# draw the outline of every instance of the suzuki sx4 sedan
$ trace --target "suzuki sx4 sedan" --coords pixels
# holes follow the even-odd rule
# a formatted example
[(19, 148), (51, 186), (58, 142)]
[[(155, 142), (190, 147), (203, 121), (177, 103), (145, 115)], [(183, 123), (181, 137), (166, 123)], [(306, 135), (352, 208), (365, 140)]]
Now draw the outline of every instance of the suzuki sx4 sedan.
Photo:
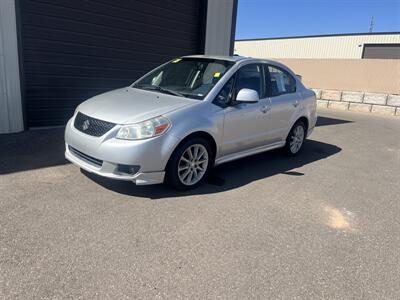
[(131, 181), (139, 185), (156, 184), (166, 182), (178, 189), (191, 189), (201, 184), (213, 166), (272, 149), (281, 148), (291, 156), (298, 154), (306, 137), (312, 132), (316, 123), (316, 98), (314, 92), (304, 87), (298, 77), (287, 67), (277, 62), (236, 56), (228, 57), (206, 56), (186, 56), (169, 61), (145, 75), (130, 86), (105, 93), (94, 97), (80, 104), (66, 126), (65, 138), (66, 150), (65, 155), (68, 160), (85, 170), (108, 178)]

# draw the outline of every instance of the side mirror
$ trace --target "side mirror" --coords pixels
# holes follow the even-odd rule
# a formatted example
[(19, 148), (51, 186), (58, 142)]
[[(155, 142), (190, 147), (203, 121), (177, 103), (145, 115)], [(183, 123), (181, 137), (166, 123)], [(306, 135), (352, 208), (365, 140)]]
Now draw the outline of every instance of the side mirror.
[(259, 95), (257, 91), (256, 90), (244, 88), (239, 91), (236, 97), (236, 101), (238, 102), (251, 103), (255, 103), (259, 101)]

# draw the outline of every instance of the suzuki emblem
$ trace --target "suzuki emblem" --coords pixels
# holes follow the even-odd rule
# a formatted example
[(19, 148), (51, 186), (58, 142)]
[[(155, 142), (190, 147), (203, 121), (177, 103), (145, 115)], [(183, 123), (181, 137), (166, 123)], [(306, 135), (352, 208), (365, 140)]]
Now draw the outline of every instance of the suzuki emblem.
[(85, 132), (89, 127), (90, 125), (90, 121), (88, 120), (85, 120), (83, 123), (82, 128)]

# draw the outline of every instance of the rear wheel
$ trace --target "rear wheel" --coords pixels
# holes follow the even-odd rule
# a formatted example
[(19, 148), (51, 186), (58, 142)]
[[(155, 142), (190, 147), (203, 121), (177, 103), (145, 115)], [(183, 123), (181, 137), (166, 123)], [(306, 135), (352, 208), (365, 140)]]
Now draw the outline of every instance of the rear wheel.
[(297, 121), (293, 126), (289, 133), (288, 137), (287, 137), (285, 146), (284, 148), (286, 153), (291, 156), (295, 156), (301, 151), (306, 135), (306, 127), (303, 121)]
[(202, 184), (207, 176), (210, 168), (213, 157), (209, 143), (204, 138), (193, 138), (178, 146), (172, 155), (167, 167), (166, 181), (174, 187), (181, 190), (187, 190), (192, 189)]

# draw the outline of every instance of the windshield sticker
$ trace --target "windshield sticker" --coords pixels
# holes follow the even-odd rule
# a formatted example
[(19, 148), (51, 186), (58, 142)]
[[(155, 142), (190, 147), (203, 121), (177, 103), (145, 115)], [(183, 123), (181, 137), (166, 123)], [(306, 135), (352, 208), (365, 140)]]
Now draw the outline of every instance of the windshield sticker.
[(176, 63), (182, 60), (180, 59), (182, 58), (178, 58), (174, 60), (173, 59), (172, 63)]
[(222, 75), (221, 74), (220, 72), (216, 72), (215, 74), (214, 72), (214, 78), (218, 78)]

